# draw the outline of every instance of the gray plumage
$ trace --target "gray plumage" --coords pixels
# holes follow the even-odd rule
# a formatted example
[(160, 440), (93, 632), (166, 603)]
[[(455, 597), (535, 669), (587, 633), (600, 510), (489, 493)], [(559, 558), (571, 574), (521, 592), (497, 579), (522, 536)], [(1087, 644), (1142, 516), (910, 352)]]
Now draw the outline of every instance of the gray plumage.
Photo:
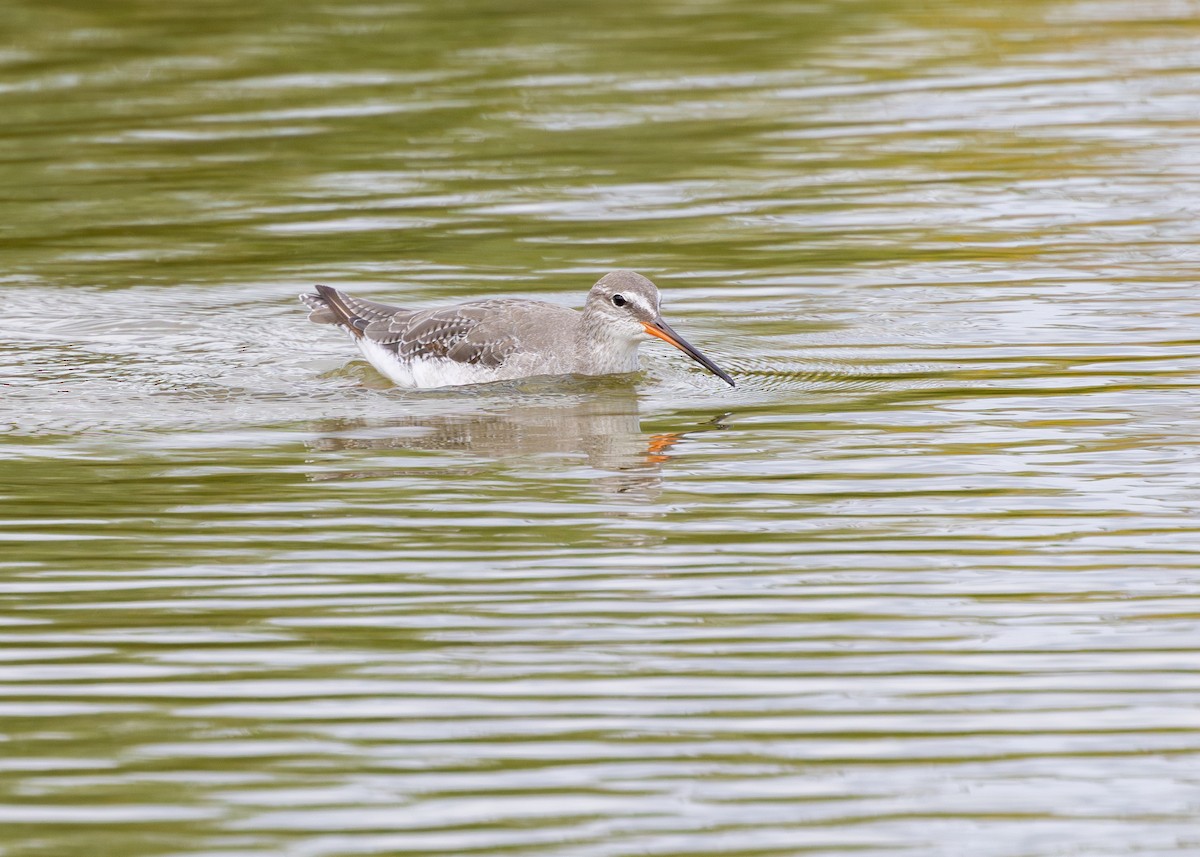
[(309, 321), (339, 326), (351, 333), (363, 354), (381, 372), (403, 387), (427, 387), (476, 383), (540, 375), (579, 373), (591, 375), (631, 372), (638, 368), (637, 346), (652, 338), (665, 339), (732, 385), (734, 381), (675, 333), (659, 316), (659, 291), (649, 279), (630, 271), (615, 271), (600, 279), (589, 292), (582, 312), (555, 304), (525, 299), (485, 299), (442, 308), (413, 310), (360, 299), (327, 286), (316, 285), (316, 293), (299, 296), (310, 309)]

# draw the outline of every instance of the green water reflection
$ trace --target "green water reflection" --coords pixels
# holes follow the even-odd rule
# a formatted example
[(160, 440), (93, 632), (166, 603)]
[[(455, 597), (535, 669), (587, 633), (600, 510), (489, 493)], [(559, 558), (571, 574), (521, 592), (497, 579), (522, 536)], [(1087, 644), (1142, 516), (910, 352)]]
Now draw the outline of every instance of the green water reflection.
[[(1199, 487), (1196, 202), (1200, 195), (1195, 7), (1169, 0), (987, 3), (793, 2), (513, 3), (17, 2), (0, 10), (0, 568), (0, 855), (217, 855), (484, 854), (627, 855), (1189, 855), (1197, 852)], [(641, 269), (662, 285), (671, 318), (739, 381), (733, 391), (665, 349), (644, 348), (645, 370), (634, 377), (537, 379), (485, 388), (415, 393), (390, 388), (336, 334), (307, 324), (295, 294), (320, 281), (416, 306), (507, 292), (577, 304), (601, 272)]]

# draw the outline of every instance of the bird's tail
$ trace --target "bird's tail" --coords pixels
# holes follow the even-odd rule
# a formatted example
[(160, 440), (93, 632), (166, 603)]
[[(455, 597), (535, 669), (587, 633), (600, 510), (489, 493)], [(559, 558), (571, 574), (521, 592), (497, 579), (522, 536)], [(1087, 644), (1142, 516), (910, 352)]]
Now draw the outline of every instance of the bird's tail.
[(309, 307), (310, 312), (307, 320), (319, 324), (342, 324), (338, 316), (324, 296), (324, 292), (333, 291), (324, 286), (316, 286), (318, 294), (305, 293), (298, 296), (301, 301)]
[(398, 314), (409, 312), (405, 309), (354, 297), (328, 286), (315, 285), (316, 294), (300, 294), (298, 298), (310, 308), (309, 321), (320, 324), (331, 324), (344, 327), (356, 336), (362, 336), (365, 328), (373, 322), (389, 319)]

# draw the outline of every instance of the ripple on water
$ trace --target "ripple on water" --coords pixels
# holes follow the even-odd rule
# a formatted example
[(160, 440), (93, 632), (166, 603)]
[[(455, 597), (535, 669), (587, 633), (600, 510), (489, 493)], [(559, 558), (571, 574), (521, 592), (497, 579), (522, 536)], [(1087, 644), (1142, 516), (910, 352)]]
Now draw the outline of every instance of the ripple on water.
[[(12, 857), (58, 854), (350, 854), (793, 855), (797, 853), (1006, 857), (1198, 853), (1197, 802), (1198, 380), (1196, 41), (1195, 4), (1170, 0), (936, 4), (602, 4), (521, 9), (330, 1), (322, 4), (61, 4), (0, 16), (21, 51), (0, 51), (3, 110), (0, 391), (0, 852)], [(664, 346), (644, 348), (644, 372), (627, 379), (544, 378), (459, 390), (398, 391), (357, 358), (349, 341), (306, 323), (295, 294), (320, 281), (431, 306), (504, 291), (576, 304), (599, 273), (629, 266), (662, 284), (668, 320), (739, 380), (732, 390)]]

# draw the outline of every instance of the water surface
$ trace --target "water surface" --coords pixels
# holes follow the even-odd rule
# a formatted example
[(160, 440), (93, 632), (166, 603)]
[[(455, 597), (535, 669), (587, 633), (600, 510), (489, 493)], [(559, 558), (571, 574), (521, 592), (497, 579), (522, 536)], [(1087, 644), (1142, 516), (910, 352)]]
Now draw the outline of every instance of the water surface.
[[(0, 854), (176, 855), (535, 854), (578, 855), (1193, 855), (1200, 851), (1200, 395), (1200, 225), (1200, 4), (1183, 0), (1030, 0), (987, 4), (871, 2), (438, 3), (11, 3), (0, 9), (0, 297)], [(633, 378), (558, 378), (416, 394), (390, 387), (333, 331), (307, 324), (295, 295), (317, 281), (416, 306), (512, 292), (577, 305), (591, 282), (615, 267), (644, 271), (664, 288), (666, 317), (740, 382), (732, 390), (666, 347), (644, 346), (644, 371)]]

